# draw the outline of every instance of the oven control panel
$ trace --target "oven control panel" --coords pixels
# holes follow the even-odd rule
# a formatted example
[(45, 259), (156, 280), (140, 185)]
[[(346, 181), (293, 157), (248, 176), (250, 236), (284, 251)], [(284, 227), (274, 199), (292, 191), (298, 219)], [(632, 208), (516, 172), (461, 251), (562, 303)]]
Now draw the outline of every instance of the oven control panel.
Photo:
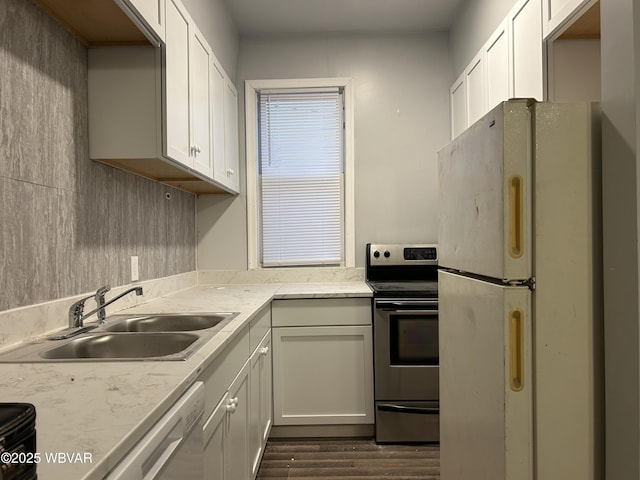
[(368, 244), (367, 259), (368, 264), (373, 266), (380, 265), (438, 265), (438, 249), (436, 244), (412, 244), (408, 245), (402, 244)]

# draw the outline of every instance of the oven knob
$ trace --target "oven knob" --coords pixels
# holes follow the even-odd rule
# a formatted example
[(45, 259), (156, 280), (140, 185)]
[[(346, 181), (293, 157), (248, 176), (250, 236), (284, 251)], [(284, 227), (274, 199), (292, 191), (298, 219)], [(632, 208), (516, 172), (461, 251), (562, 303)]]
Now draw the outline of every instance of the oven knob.
[(374, 251), (373, 255), (375, 258), (379, 258), (380, 256), (380, 252), (376, 250), (377, 251)]
[(384, 256), (385, 258), (389, 258), (390, 257), (390, 253), (388, 250), (384, 252)]

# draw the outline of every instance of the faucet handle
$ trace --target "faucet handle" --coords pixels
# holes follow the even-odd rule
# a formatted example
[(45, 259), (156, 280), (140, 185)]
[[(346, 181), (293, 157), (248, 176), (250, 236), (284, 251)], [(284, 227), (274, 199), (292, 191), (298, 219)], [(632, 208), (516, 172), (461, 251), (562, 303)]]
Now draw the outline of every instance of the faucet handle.
[(110, 285), (105, 285), (105, 286), (98, 288), (95, 293), (95, 297), (96, 303), (100, 304), (101, 302), (104, 303), (106, 293), (110, 291), (111, 289)]
[(105, 297), (106, 293), (110, 291), (111, 287), (109, 285), (105, 285), (105, 286), (98, 288), (95, 294), (95, 299), (98, 309), (98, 321), (102, 324), (106, 322), (106, 313), (103, 307), (105, 305), (106, 301)]
[(95, 297), (91, 295), (81, 299), (77, 301), (72, 304), (69, 310), (69, 327), (73, 328), (82, 326), (83, 321), (83, 317), (85, 302), (90, 299)]

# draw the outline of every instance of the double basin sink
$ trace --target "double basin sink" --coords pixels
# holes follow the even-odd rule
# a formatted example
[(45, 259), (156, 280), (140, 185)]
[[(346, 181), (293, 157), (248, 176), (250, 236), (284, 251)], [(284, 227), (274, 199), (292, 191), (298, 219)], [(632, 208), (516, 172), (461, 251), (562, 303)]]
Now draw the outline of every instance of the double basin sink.
[(235, 317), (238, 313), (208, 313), (206, 314), (162, 314), (112, 315), (107, 318), (107, 323), (90, 332), (69, 339), (52, 341), (47, 339), (41, 339), (22, 345), (15, 349), (0, 354), (0, 362), (23, 362), (108, 361), (163, 360), (184, 360), (194, 353)]

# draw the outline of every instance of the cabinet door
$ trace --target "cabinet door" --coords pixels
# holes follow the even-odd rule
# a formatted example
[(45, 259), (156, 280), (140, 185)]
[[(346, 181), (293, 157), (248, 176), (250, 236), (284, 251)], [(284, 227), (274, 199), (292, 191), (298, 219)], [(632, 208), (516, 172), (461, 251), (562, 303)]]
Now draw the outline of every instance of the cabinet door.
[(219, 63), (214, 60), (211, 70), (212, 87), (213, 143), (213, 178), (226, 186), (227, 181), (225, 150), (225, 114), (224, 110), (225, 84), (225, 75), (223, 70)]
[(249, 480), (251, 470), (248, 446), (249, 438), (249, 420), (250, 398), (249, 378), (250, 368), (248, 360), (230, 387), (228, 393), (230, 409), (227, 439), (225, 443), (225, 479), (236, 480)]
[(541, 15), (541, 2), (536, 0), (526, 0), (518, 3), (512, 12), (510, 19), (510, 26), (512, 33), (511, 61), (513, 66), (513, 96), (517, 98), (525, 98), (530, 97), (539, 100), (543, 100), (543, 49)]
[(372, 334), (370, 326), (340, 326), (336, 327), (284, 327), (272, 329), (273, 353), (274, 425), (367, 424), (373, 424)]
[(452, 139), (458, 136), (461, 132), (465, 130), (467, 126), (467, 115), (466, 110), (467, 106), (466, 93), (466, 87), (465, 76), (464, 73), (450, 89), (451, 115), (451, 137)]
[(237, 93), (235, 88), (228, 78), (226, 78), (224, 94), (225, 136), (225, 152), (226, 174), (227, 181), (225, 183), (235, 191), (239, 191), (239, 175), (238, 168), (239, 164), (238, 151), (238, 104)]
[(225, 447), (227, 436), (229, 415), (227, 413), (229, 395), (225, 395), (208, 419), (206, 421), (203, 430), (203, 439), (204, 443), (203, 454), (205, 480), (226, 480), (225, 473)]
[(190, 72), (190, 85), (191, 137), (191, 150), (194, 169), (203, 174), (212, 177), (213, 171), (211, 144), (212, 128), (211, 130), (212, 94), (211, 72), (210, 65), (212, 58), (212, 53), (210, 48), (200, 31), (196, 27), (191, 27), (189, 64)]
[(467, 103), (467, 125), (472, 125), (486, 113), (486, 82), (485, 75), (484, 56), (481, 52), (471, 63), (466, 73)]
[(273, 402), (272, 387), (273, 383), (272, 366), (272, 342), (270, 331), (266, 336), (260, 348), (261, 361), (260, 372), (260, 423), (261, 447), (264, 451), (267, 442), (273, 421)]
[(190, 19), (182, 4), (175, 0), (167, 0), (166, 7), (166, 44), (164, 48), (165, 72), (165, 102), (166, 154), (170, 158), (189, 167), (193, 167), (193, 163), (190, 153), (189, 77), (189, 29)]
[(595, 0), (546, 0), (542, 2), (543, 23), (542, 21), (544, 39), (546, 38), (565, 23), (569, 19), (580, 9), (586, 6), (590, 6), (596, 3)]
[(164, 0), (118, 0), (127, 4), (143, 22), (161, 41), (165, 42), (165, 4)]
[(487, 111), (491, 110), (499, 103), (507, 100), (511, 97), (509, 88), (511, 75), (509, 65), (509, 38), (507, 24), (508, 23), (504, 22), (494, 33), (487, 43), (485, 49), (486, 57), (485, 62), (487, 85)]
[(250, 378), (251, 384), (250, 393), (251, 397), (249, 451), (251, 459), (252, 476), (256, 475), (271, 426), (272, 418), (272, 405), (271, 386), (272, 382), (271, 369), (271, 336), (269, 332), (254, 352), (250, 360), (251, 368)]

